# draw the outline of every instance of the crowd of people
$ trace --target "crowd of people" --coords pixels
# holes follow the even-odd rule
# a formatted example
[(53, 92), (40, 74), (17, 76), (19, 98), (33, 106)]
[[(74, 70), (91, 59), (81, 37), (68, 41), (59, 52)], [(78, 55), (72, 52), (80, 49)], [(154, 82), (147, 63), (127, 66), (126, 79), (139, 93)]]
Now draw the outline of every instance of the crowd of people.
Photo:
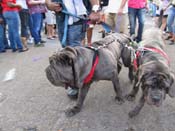
[(170, 44), (171, 45), (175, 44), (175, 0), (150, 0), (149, 6), (151, 14), (151, 15), (154, 19), (156, 23), (156, 24), (163, 32), (164, 33), (168, 33), (168, 38), (167, 36), (166, 40), (170, 40), (171, 41)]
[[(34, 47), (44, 47), (45, 42), (42, 38), (41, 34), (43, 26), (43, 21), (47, 24), (45, 26), (47, 38), (51, 40), (56, 38), (58, 33), (58, 38), (63, 48), (66, 46), (80, 46), (85, 44), (85, 38), (87, 35), (87, 44), (91, 45), (92, 32), (93, 28), (97, 23), (104, 22), (108, 24), (113, 32), (126, 33), (135, 39), (136, 42), (140, 42), (142, 39), (142, 33), (144, 28), (145, 14), (147, 10), (155, 20), (158, 27), (163, 31), (169, 34), (167, 38), (172, 42), (169, 44), (175, 44), (175, 0), (0, 0), (0, 53), (4, 53), (7, 49), (11, 49), (13, 53), (14, 52), (24, 52), (29, 50), (27, 43), (28, 38), (33, 38), (34, 42)], [(75, 86), (68, 89), (68, 95), (71, 97), (77, 96), (78, 91)], [(128, 26), (130, 27), (128, 32)], [(57, 32), (55, 29), (56, 26)]]

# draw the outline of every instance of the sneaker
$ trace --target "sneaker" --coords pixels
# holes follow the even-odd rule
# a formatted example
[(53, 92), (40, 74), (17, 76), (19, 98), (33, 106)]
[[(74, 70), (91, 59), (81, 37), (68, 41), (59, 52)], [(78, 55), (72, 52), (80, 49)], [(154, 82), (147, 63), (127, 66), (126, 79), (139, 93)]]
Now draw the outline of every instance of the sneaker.
[(68, 97), (71, 99), (77, 99), (78, 97), (78, 89), (75, 89), (74, 87), (74, 89), (70, 87), (68, 87), (67, 92)]
[(46, 43), (46, 41), (45, 40), (41, 40), (40, 43)]
[(35, 44), (34, 47), (44, 47), (44, 44), (39, 42), (40, 43)]
[(34, 43), (34, 39), (32, 37), (28, 39), (27, 38), (27, 43), (30, 45)]

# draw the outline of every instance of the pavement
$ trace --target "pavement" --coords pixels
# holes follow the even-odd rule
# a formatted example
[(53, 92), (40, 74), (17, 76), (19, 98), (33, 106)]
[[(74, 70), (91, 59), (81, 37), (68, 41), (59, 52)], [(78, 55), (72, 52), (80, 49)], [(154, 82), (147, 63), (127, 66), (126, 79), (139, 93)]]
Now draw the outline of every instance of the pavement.
[[(161, 108), (153, 107), (145, 104), (139, 115), (132, 119), (128, 118), (128, 112), (137, 104), (139, 96), (134, 102), (126, 102), (122, 105), (117, 105), (114, 99), (115, 95), (111, 81), (101, 81), (93, 83), (84, 104), (82, 111), (76, 115), (68, 119), (64, 114), (64, 110), (74, 105), (75, 101), (70, 100), (66, 95), (65, 89), (51, 85), (47, 79), (44, 71), (48, 64), (48, 58), (56, 51), (60, 48), (60, 43), (56, 40), (48, 40), (44, 47), (33, 47), (33, 45), (29, 45), (29, 51), (21, 53), (12, 53), (10, 49), (6, 53), (0, 54), (0, 131), (175, 131), (175, 99), (171, 99), (168, 95)], [(127, 76), (126, 77), (127, 69), (122, 67), (122, 71), (119, 76), (124, 94), (126, 94), (131, 90), (132, 86)], [(175, 71), (175, 45), (170, 45), (166, 44), (166, 51), (170, 57), (172, 70)], [(99, 26), (96, 26), (94, 30), (93, 41), (101, 39), (101, 35), (99, 32)], [(146, 28), (150, 28), (153, 24), (150, 17), (146, 22)]]

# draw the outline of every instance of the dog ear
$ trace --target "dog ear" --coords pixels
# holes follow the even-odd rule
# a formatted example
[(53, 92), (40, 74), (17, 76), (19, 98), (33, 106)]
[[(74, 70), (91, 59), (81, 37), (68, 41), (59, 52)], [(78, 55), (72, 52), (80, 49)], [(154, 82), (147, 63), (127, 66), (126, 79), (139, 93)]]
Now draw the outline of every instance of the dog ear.
[(68, 51), (72, 52), (75, 56), (77, 56), (77, 52), (75, 48), (70, 46), (68, 46), (64, 49), (67, 51)]
[(121, 57), (124, 65), (126, 67), (130, 67), (131, 63), (131, 49), (127, 48), (129, 47), (124, 47), (121, 53)]
[(55, 60), (54, 61), (55, 57), (55, 54), (53, 54), (50, 58), (49, 56), (49, 61), (50, 65), (54, 64)]
[(170, 97), (175, 97), (175, 77), (173, 72), (171, 72), (170, 75), (170, 82), (169, 80), (170, 86), (168, 92), (168, 93)]

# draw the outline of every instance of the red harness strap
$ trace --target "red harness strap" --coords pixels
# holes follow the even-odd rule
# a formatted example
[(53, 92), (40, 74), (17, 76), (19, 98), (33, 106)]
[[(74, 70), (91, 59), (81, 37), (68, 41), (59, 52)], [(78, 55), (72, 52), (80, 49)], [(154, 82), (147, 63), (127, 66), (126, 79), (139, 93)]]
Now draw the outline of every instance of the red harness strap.
[[(167, 64), (169, 65), (170, 64), (170, 60), (167, 54), (163, 51), (159, 49), (150, 47), (144, 47), (143, 50), (144, 52), (146, 50), (158, 53), (162, 55), (163, 57), (167, 59)], [(139, 57), (141, 53), (139, 52), (141, 51), (137, 51), (136, 53), (136, 57), (133, 61), (134, 70), (136, 71), (138, 69), (138, 65), (137, 60)]]
[(170, 60), (168, 56), (165, 52), (161, 50), (156, 48), (150, 48), (152, 47), (147, 48), (149, 47), (144, 47), (144, 49), (155, 52), (160, 54), (165, 58), (167, 59), (168, 66), (170, 64)]
[(137, 71), (138, 67), (138, 65), (137, 60), (140, 55), (140, 52), (138, 51), (136, 51), (136, 57), (133, 61), (134, 70)]
[(85, 79), (84, 80), (84, 84), (86, 84), (90, 82), (94, 74), (94, 72), (99, 60), (99, 56), (97, 55), (95, 59), (94, 63), (89, 73)]

